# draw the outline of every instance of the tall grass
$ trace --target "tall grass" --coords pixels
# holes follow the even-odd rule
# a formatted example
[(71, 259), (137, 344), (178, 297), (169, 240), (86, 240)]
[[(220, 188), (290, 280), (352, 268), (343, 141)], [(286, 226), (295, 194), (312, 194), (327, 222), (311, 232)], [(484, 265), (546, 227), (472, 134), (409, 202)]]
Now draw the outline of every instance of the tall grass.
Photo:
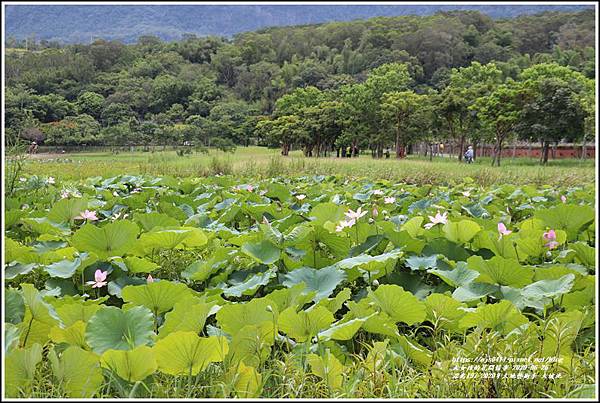
[(73, 154), (61, 159), (40, 159), (30, 162), (26, 168), (26, 172), (32, 174), (50, 175), (64, 179), (81, 179), (96, 175), (110, 176), (125, 174), (169, 175), (185, 177), (196, 176), (231, 175), (246, 177), (268, 178), (283, 175), (297, 176), (308, 175), (341, 175), (350, 178), (386, 179), (392, 181), (419, 184), (451, 184), (469, 177), (480, 186), (501, 183), (568, 186), (595, 182), (594, 161), (567, 160), (553, 161), (547, 166), (539, 166), (535, 160), (523, 159), (506, 160), (502, 167), (491, 167), (485, 158), (480, 158), (476, 163), (468, 165), (449, 158), (437, 158), (432, 161), (412, 156), (404, 160), (376, 160), (364, 155), (357, 158), (306, 158), (296, 151), (286, 158), (271, 150), (257, 147), (241, 148), (234, 154), (213, 151), (208, 155), (195, 154), (180, 156), (171, 151), (148, 153), (126, 153), (115, 156), (107, 153)]

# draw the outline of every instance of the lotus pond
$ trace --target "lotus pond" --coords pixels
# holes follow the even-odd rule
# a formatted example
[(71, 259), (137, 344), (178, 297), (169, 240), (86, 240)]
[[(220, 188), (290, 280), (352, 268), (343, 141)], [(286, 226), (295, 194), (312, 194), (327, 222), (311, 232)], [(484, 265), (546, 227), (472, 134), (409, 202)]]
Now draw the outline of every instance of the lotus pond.
[[(419, 186), (327, 176), (242, 180), (231, 177), (187, 178), (122, 176), (65, 182), (42, 176), (25, 176), (5, 201), (4, 329), (5, 396), (10, 397), (281, 397), (409, 398), (438, 397), (593, 397), (595, 373), (595, 218), (593, 185), (567, 188), (504, 185), (484, 188), (469, 180), (450, 186)], [(493, 367), (472, 364), (480, 359), (498, 357)]]

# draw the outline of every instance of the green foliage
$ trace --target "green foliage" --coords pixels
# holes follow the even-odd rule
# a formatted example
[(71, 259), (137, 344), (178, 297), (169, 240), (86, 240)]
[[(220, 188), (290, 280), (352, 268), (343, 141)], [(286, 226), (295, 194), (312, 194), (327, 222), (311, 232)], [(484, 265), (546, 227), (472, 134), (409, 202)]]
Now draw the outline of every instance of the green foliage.
[[(96, 211), (98, 220), (65, 222), (61, 232), (47, 221), (35, 231), (15, 223), (5, 233), (5, 345), (6, 387), (9, 397), (91, 397), (154, 396), (221, 397), (342, 396), (397, 397), (565, 396), (585, 389), (578, 385), (593, 383), (594, 310), (595, 282), (594, 192), (591, 186), (563, 187), (502, 184), (476, 187), (471, 179), (450, 187), (341, 178), (323, 175), (240, 180), (229, 176), (184, 178), (123, 175), (111, 178), (95, 177), (68, 184), (87, 196), (86, 209)], [(551, 370), (563, 374), (553, 382), (524, 380), (526, 388), (499, 379), (494, 393), (479, 381), (450, 384), (452, 357), (481, 356), (563, 357)], [(20, 220), (47, 220), (56, 198), (38, 195), (19, 187), (6, 201), (10, 210), (27, 203)], [(463, 208), (466, 200), (480, 200), (488, 214), (475, 217)], [(439, 211), (448, 219), (444, 225), (425, 226)], [(359, 211), (367, 213), (340, 230), (335, 228)], [(59, 206), (66, 220), (72, 215), (64, 202)], [(512, 233), (500, 233), (498, 223), (503, 223)]]

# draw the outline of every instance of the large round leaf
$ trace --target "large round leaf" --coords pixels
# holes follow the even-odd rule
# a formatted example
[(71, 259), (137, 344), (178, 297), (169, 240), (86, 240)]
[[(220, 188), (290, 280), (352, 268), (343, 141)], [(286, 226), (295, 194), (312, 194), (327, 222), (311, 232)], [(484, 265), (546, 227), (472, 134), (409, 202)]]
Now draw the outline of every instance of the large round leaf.
[(129, 382), (135, 382), (144, 380), (148, 376), (152, 374), (156, 371), (157, 367), (154, 350), (147, 346), (143, 345), (131, 350), (126, 351), (120, 350), (108, 350), (103, 353), (101, 359), (101, 363), (102, 367), (109, 369), (123, 379)]
[(177, 302), (181, 301), (191, 296), (192, 290), (182, 283), (177, 283), (164, 280), (141, 285), (129, 285), (123, 288), (121, 294), (124, 301), (133, 303), (135, 305), (141, 305), (146, 307), (156, 314), (160, 314), (171, 310)]
[(100, 354), (109, 349), (127, 350), (132, 349), (138, 346), (150, 343), (154, 334), (153, 329), (154, 324), (152, 312), (148, 308), (140, 306), (125, 310), (114, 307), (107, 306), (98, 311), (89, 320), (86, 331), (86, 340), (94, 352)]
[(135, 223), (125, 220), (119, 220), (101, 227), (90, 224), (86, 224), (73, 235), (71, 242), (74, 247), (81, 251), (93, 252), (101, 259), (106, 259), (112, 256), (120, 256), (126, 253), (133, 245), (136, 239), (139, 228)]
[(189, 375), (193, 376), (206, 369), (211, 362), (219, 362), (223, 360), (228, 351), (228, 344), (225, 337), (212, 336), (207, 338), (200, 338), (195, 332), (174, 332), (157, 342), (153, 349), (155, 353), (159, 371), (173, 375)]
[(257, 243), (246, 243), (242, 246), (240, 250), (245, 254), (251, 257), (260, 263), (267, 264), (272, 264), (278, 261), (280, 257), (280, 249), (275, 246), (272, 242), (265, 240)]
[(284, 278), (283, 284), (288, 287), (292, 287), (303, 282), (305, 285), (307, 291), (315, 291), (316, 293), (314, 300), (316, 302), (329, 296), (333, 291), (346, 277), (346, 273), (334, 266), (330, 266), (320, 269), (314, 269), (306, 267), (294, 270), (286, 274)]
[(375, 291), (369, 291), (368, 298), (378, 306), (381, 310), (392, 318), (395, 322), (403, 322), (409, 325), (421, 322), (425, 320), (426, 312), (424, 303), (411, 293), (406, 291), (402, 287), (392, 284), (380, 285)]
[(64, 351), (59, 359), (53, 349), (49, 352), (48, 356), (51, 363), (54, 375), (57, 379), (59, 384), (63, 387), (68, 397), (77, 398), (89, 398), (94, 396), (102, 384), (104, 380), (100, 366), (99, 357), (93, 353), (76, 346), (71, 346)]

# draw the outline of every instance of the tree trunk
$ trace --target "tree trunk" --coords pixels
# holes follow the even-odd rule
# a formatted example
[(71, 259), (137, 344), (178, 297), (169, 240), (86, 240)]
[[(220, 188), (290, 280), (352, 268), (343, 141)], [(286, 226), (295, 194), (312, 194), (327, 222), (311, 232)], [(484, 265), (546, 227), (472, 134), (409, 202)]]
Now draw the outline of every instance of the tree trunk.
[(401, 152), (400, 135), (400, 131), (398, 128), (396, 131), (396, 158), (402, 158)]
[(465, 139), (465, 138), (464, 134), (463, 136), (460, 136), (459, 146), (458, 155), (459, 162), (461, 162), (463, 157), (463, 151)]
[(542, 164), (547, 164), (549, 155), (549, 145), (548, 141), (545, 140), (543, 144), (542, 157)]
[(433, 145), (431, 142), (429, 145), (429, 158), (431, 162), (433, 158)]

